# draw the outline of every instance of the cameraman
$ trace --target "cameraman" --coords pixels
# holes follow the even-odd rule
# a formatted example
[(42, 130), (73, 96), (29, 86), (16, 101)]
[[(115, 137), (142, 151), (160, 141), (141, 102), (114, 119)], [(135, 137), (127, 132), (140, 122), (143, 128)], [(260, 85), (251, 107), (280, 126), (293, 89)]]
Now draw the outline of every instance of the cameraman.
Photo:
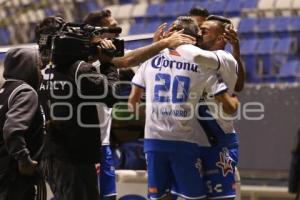
[[(102, 142), (101, 153), (100, 166), (99, 183), (100, 199), (105, 200), (112, 200), (116, 199), (117, 194), (116, 187), (116, 183), (115, 170), (114, 166), (113, 161), (112, 151), (110, 147), (110, 136), (112, 120), (112, 108), (108, 108), (107, 106), (103, 105), (98, 105), (97, 107), (99, 119), (101, 126), (101, 144)], [(120, 80), (119, 79), (119, 75), (116, 67), (108, 60), (100, 56), (93, 64), (96, 68), (99, 73), (106, 74), (109, 72), (115, 72), (111, 74), (116, 81)], [(98, 26), (102, 27), (106, 25), (105, 23), (102, 23), (102, 20), (95, 20), (95, 22), (90, 18), (86, 18), (84, 22), (85, 24), (89, 24), (93, 26)], [(106, 38), (115, 38), (119, 34), (111, 34), (105, 33), (100, 36)], [(113, 25), (108, 27), (116, 27), (117, 25), (116, 21), (112, 21)], [(106, 16), (105, 13), (107, 12), (102, 12), (102, 16)]]
[[(104, 126), (101, 126), (102, 155), (100, 165), (100, 175), (99, 179), (100, 185), (100, 195), (101, 199), (110, 199), (108, 200), (116, 199), (116, 190), (115, 175), (109, 138), (110, 138), (111, 125), (112, 119), (111, 115), (112, 109), (105, 107), (98, 107), (99, 117), (101, 121), (105, 122)], [(115, 66), (118, 68), (125, 68), (132, 67), (136, 66), (150, 58), (158, 53), (163, 49), (163, 45), (164, 41), (135, 50), (131, 51), (127, 51), (123, 57), (115, 57), (107, 63), (100, 56), (99, 60), (101, 64), (100, 66), (98, 65), (99, 70), (102, 73), (107, 70), (116, 70)], [(88, 14), (84, 19), (84, 23), (94, 26), (114, 28), (118, 27), (118, 23), (115, 18), (111, 17), (111, 12), (108, 10), (103, 10), (101, 11), (93, 12)], [(173, 40), (171, 37), (168, 42), (169, 47), (173, 47), (170, 45), (178, 45), (182, 42), (188, 42), (188, 36), (180, 35), (175, 34)], [(120, 35), (117, 33), (106, 33), (101, 35), (101, 37), (113, 39), (117, 38)], [(122, 70), (119, 70), (119, 73), (125, 72), (129, 72), (133, 69), (126, 69), (126, 71)], [(115, 79), (119, 79), (118, 74), (115, 74)]]
[[(36, 33), (39, 46), (39, 51), (43, 61), (43, 65), (47, 67), (42, 70), (43, 80), (40, 89), (40, 97), (46, 112), (48, 134), (47, 135), (44, 157), (42, 163), (42, 168), (45, 176), (57, 200), (99, 200), (99, 196), (95, 164), (99, 162), (101, 145), (100, 140), (100, 133), (99, 123), (97, 115), (96, 105), (103, 101), (109, 108), (117, 101), (113, 96), (113, 89), (118, 91), (118, 88), (112, 88), (115, 81), (108, 71), (107, 76), (98, 73), (93, 65), (87, 62), (90, 58), (85, 58), (81, 55), (82, 49), (76, 49), (74, 46), (64, 45), (64, 41), (70, 39), (72, 45), (79, 41), (84, 41), (80, 38), (76, 38), (79, 34), (74, 33), (70, 36), (60, 32), (61, 38), (54, 46), (54, 52), (51, 44), (52, 38), (60, 31), (65, 24), (64, 19), (57, 17), (48, 17), (39, 24), (36, 29)], [(109, 42), (102, 40), (99, 45), (109, 48), (113, 47)], [(98, 57), (102, 55), (90, 55)]]

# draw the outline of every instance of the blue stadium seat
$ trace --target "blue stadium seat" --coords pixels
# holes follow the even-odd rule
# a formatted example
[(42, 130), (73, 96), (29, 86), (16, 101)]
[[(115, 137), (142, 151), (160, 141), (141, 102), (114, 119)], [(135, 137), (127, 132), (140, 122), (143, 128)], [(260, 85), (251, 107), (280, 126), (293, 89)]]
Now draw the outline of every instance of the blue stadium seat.
[(275, 66), (280, 66), (287, 62), (289, 60), (295, 59), (296, 56), (297, 58), (297, 41), (295, 37), (284, 37), (286, 38), (281, 38), (278, 40), (276, 45), (273, 51), (272, 60)]
[(167, 2), (161, 5), (161, 16), (168, 16), (166, 17), (178, 16), (179, 13), (178, 8), (179, 10), (179, 5), (177, 1), (173, 2)]
[(149, 19), (144, 28), (143, 32), (146, 33), (154, 33), (158, 26), (162, 24), (162, 22), (159, 18), (155, 18), (153, 19)]
[(272, 56), (273, 50), (276, 44), (276, 39), (272, 38), (266, 38), (261, 40), (260, 40), (256, 51), (258, 56), (259, 56), (258, 58), (261, 62), (259, 63), (262, 63), (263, 74), (266, 75), (272, 75), (273, 64), (272, 61)]
[(139, 34), (142, 33), (143, 28), (144, 30), (145, 25), (144, 21), (140, 20), (136, 20), (136, 21), (135, 23), (131, 25), (129, 32), (129, 35), (135, 34)]
[(256, 31), (259, 37), (269, 37), (271, 35), (273, 28), (273, 18), (261, 18), (259, 19), (258, 20), (256, 26)]
[(274, 38), (270, 37), (271, 38), (265, 38), (260, 40), (256, 51), (257, 54), (262, 55), (272, 54), (276, 44), (276, 40)]
[(5, 57), (5, 52), (0, 52), (0, 62), (3, 62)]
[(245, 40), (247, 39), (242, 40), (240, 49), (241, 51), (241, 55), (252, 55), (256, 54), (256, 52), (258, 44), (258, 40), (254, 38), (250, 39)]
[(246, 38), (254, 38), (255, 36), (255, 32), (256, 28), (257, 20), (256, 18), (242, 18), (240, 22), (238, 27), (238, 31), (241, 37)]
[(224, 8), (226, 7), (227, 3), (227, 1), (223, 0), (210, 0), (212, 1), (207, 1), (206, 5), (204, 4), (203, 3), (203, 7), (208, 9), (210, 12), (210, 13), (218, 15), (224, 15)]
[(147, 10), (145, 16), (150, 17), (156, 17), (161, 15), (161, 4), (149, 4), (147, 8)]
[(273, 53), (278, 54), (293, 54), (297, 52), (295, 52), (297, 49), (295, 47), (297, 40), (296, 42), (296, 38), (290, 37), (286, 37), (284, 38), (280, 38), (277, 43), (277, 44), (274, 49)]
[(194, 7), (195, 3), (194, 1), (184, 1), (179, 3), (178, 11), (178, 15), (187, 15), (190, 10), (190, 9)]
[(227, 3), (227, 4), (225, 8), (225, 14), (230, 17), (235, 16), (239, 16), (241, 11), (241, 1), (239, 0), (229, 0)]
[(44, 9), (45, 13), (46, 16), (51, 16), (55, 15), (55, 12), (50, 8), (46, 8)]
[(300, 61), (298, 60), (293, 60), (287, 63), (282, 66), (281, 67), (278, 75), (280, 79), (280, 80), (285, 81), (292, 82), (298, 80), (296, 79), (300, 77)]
[(210, 11), (209, 8), (210, 1), (206, 0), (201, 0), (203, 1), (199, 0), (198, 1), (196, 0), (194, 2), (194, 7), (198, 7), (205, 8), (209, 10), (211, 13), (211, 9)]
[(142, 47), (146, 45), (151, 44), (152, 40), (153, 39), (146, 39), (142, 40), (134, 40), (125, 42), (125, 48), (127, 49), (131, 49), (131, 50)]
[(278, 36), (282, 37), (285, 37), (289, 35), (290, 26), (291, 22), (291, 18), (289, 17), (285, 17), (279, 16), (281, 17), (275, 17), (273, 22), (274, 26), (273, 28), (274, 34), (275, 32)]
[(0, 44), (2, 45), (6, 45), (10, 44), (10, 34), (7, 28), (3, 27), (1, 27), (0, 30)]
[(300, 46), (300, 16), (292, 16), (290, 22), (291, 22), (290, 25), (290, 31), (292, 35), (296, 36), (298, 41), (298, 45)]
[(101, 10), (101, 7), (98, 3), (94, 2), (87, 2), (86, 5), (87, 12), (92, 12), (97, 10)]
[(258, 40), (254, 39), (250, 39), (241, 41), (241, 53), (243, 60), (244, 60), (247, 74), (247, 80), (251, 82), (258, 82), (260, 81), (260, 77), (258, 76), (257, 69), (257, 59), (256, 52), (258, 44)]
[(259, 0), (249, 0), (251, 1), (247, 0), (243, 0), (242, 4), (242, 8), (245, 9), (245, 8), (248, 9), (255, 9), (257, 7), (258, 1)]
[(296, 32), (300, 32), (300, 16), (295, 16), (291, 17), (291, 21), (290, 19), (291, 25), (291, 31)]

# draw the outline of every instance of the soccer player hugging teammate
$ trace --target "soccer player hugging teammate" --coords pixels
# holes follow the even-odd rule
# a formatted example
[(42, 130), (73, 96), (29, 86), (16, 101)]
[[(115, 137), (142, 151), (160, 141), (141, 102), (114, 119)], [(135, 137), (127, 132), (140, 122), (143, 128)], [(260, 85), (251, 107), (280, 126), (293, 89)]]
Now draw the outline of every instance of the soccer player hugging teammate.
[(204, 176), (206, 181), (208, 198), (234, 199), (235, 195), (235, 183), (234, 174), (238, 159), (238, 142), (237, 135), (233, 126), (232, 114), (236, 111), (238, 102), (234, 94), (238, 77), (238, 64), (231, 54), (225, 51), (224, 50), (227, 40), (224, 34), (225, 29), (230, 25), (230, 21), (224, 17), (216, 16), (209, 16), (200, 28), (201, 31), (202, 41), (200, 48), (190, 45), (183, 45), (176, 49), (179, 53), (188, 57), (195, 62), (199, 64), (204, 63), (203, 52), (209, 53), (203, 50), (210, 50), (211, 61), (210, 59), (212, 69), (216, 69), (221, 81), (225, 83), (228, 89), (225, 98), (229, 100), (230, 104), (235, 109), (225, 109), (223, 104), (223, 109), (219, 109), (219, 97), (211, 98), (205, 97), (202, 101), (201, 106), (198, 106), (199, 122), (203, 130), (208, 137), (210, 143), (210, 147), (201, 146), (200, 151), (204, 172), (205, 170)]
[[(170, 199), (171, 192), (186, 199), (204, 199), (210, 195), (207, 191), (205, 176), (205, 164), (203, 163), (206, 159), (207, 149), (199, 150), (199, 146), (209, 146), (210, 143), (208, 138), (203, 132), (199, 132), (200, 126), (198, 120), (199, 101), (202, 99), (210, 99), (205, 94), (212, 96), (218, 101), (222, 103), (222, 109), (227, 113), (231, 114), (235, 112), (237, 108), (238, 102), (237, 98), (230, 95), (227, 91), (227, 86), (218, 80), (218, 65), (236, 65), (236, 61), (232, 57), (220, 56), (220, 58), (213, 52), (204, 50), (192, 45), (185, 46), (180, 46), (176, 49), (165, 49), (158, 54), (141, 65), (132, 81), (134, 85), (130, 96), (128, 105), (130, 109), (138, 109), (138, 103), (143, 92), (146, 91), (146, 113), (145, 136), (145, 145), (144, 150), (147, 156), (148, 174), (148, 191), (150, 199)], [(199, 29), (196, 22), (190, 17), (178, 17), (169, 31), (179, 30), (183, 29), (183, 33), (190, 35), (194, 37), (199, 37), (198, 33)], [(194, 55), (196, 49), (198, 54)], [(187, 49), (192, 47), (192, 51)]]

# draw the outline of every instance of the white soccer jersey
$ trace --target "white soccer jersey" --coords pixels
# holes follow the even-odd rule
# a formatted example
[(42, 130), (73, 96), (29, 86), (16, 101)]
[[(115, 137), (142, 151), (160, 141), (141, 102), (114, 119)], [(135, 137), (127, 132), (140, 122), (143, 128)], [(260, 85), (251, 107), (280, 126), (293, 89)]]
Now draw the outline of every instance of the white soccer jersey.
[[(101, 141), (102, 145), (109, 145), (110, 143), (110, 136), (112, 120), (112, 108), (108, 108), (105, 104), (101, 103), (97, 105), (97, 109), (100, 126), (101, 134)], [(98, 60), (94, 62), (93, 65), (96, 69), (99, 74), (100, 72), (100, 66), (101, 64)]]
[[(227, 92), (231, 95), (233, 95), (235, 90), (236, 80), (237, 82), (238, 65), (236, 61), (232, 55), (228, 52), (221, 50), (217, 50), (219, 51), (215, 51), (215, 52), (218, 57), (220, 64), (218, 72), (220, 76), (220, 77), (226, 85), (228, 89)], [(234, 121), (232, 120), (232, 116), (228, 115), (222, 111), (221, 109), (216, 118), (217, 122), (224, 132), (225, 133), (233, 133), (235, 132), (234, 125)], [(216, 102), (215, 99), (208, 99), (205, 101), (210, 102)], [(208, 106), (211, 112), (215, 111), (214, 110), (213, 106)]]
[[(210, 52), (208, 51), (204, 51), (201, 49), (192, 45), (182, 45), (177, 49), (179, 53), (184, 52), (188, 58), (188, 59), (197, 62), (201, 62), (202, 54), (209, 54), (205, 57), (214, 56), (217, 58), (212, 60), (218, 60), (215, 65), (211, 64), (208, 66), (212, 69), (217, 69), (219, 77), (225, 83), (228, 88), (227, 92), (232, 95), (234, 91), (237, 79), (238, 67), (237, 62), (231, 54), (223, 50), (219, 50)], [(215, 111), (214, 107), (209, 103), (216, 103), (215, 98), (210, 98), (205, 101), (208, 102), (209, 108), (212, 113), (216, 114), (215, 118), (218, 124), (222, 129), (224, 133), (231, 133), (235, 132), (233, 124), (232, 116), (228, 115), (221, 110)]]
[(228, 88), (228, 90), (227, 92), (232, 95), (234, 92), (235, 87), (238, 76), (238, 66), (237, 62), (234, 58), (230, 53), (223, 50), (217, 50), (219, 51), (214, 51), (216, 54), (220, 62), (220, 64), (218, 72), (219, 73), (221, 78)]
[(146, 112), (145, 139), (155, 139), (190, 142), (202, 145), (208, 143), (206, 136), (199, 133), (199, 125), (197, 117), (197, 106), (201, 97), (206, 93), (214, 95), (227, 89), (225, 84), (218, 82), (216, 71), (211, 69), (207, 70), (204, 66), (189, 61), (184, 57), (175, 52), (177, 51), (165, 49), (161, 53), (142, 64), (132, 80), (133, 84), (145, 89), (146, 93)]

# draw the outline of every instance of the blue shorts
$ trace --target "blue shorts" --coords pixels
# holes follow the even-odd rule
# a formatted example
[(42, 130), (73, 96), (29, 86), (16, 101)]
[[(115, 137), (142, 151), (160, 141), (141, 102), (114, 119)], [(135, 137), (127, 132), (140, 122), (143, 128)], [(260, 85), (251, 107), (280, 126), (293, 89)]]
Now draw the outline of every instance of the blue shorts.
[(180, 196), (187, 199), (201, 199), (206, 197), (206, 192), (203, 177), (202, 167), (198, 152), (199, 148), (196, 144), (192, 144), (182, 145), (182, 144), (186, 142), (181, 142), (181, 148), (180, 146), (175, 146), (173, 151), (146, 151), (147, 166), (148, 176), (148, 195), (150, 199), (159, 199), (165, 196), (170, 193)]
[(211, 147), (200, 147), (200, 154), (203, 160), (204, 177), (206, 182), (207, 190), (207, 194), (208, 198), (212, 199), (227, 198), (235, 197), (236, 193), (235, 180), (235, 170), (238, 160), (238, 145), (236, 144), (229, 147), (221, 147), (217, 146)]
[(100, 192), (100, 199), (103, 199), (103, 197), (116, 196), (117, 192), (116, 191), (116, 182), (115, 169), (113, 164), (113, 160), (112, 153), (111, 149), (109, 145), (106, 145), (101, 147), (102, 154), (100, 166), (100, 174), (99, 178)]

